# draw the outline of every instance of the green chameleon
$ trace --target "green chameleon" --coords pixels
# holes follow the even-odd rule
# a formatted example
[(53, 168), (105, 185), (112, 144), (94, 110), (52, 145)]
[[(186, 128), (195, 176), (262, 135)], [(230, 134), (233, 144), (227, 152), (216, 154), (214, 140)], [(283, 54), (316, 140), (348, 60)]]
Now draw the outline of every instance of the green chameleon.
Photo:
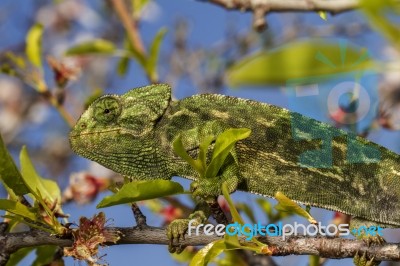
[[(400, 156), (389, 150), (360, 137), (350, 134), (326, 124), (276, 106), (238, 98), (212, 94), (197, 95), (180, 100), (171, 100), (171, 88), (163, 83), (130, 90), (122, 96), (114, 95), (106, 95), (96, 99), (82, 115), (70, 134), (70, 141), (72, 148), (77, 154), (97, 162), (123, 175), (136, 180), (171, 179), (174, 175), (194, 180), (191, 186), (194, 196), (207, 199), (221, 195), (221, 183), (226, 181), (230, 192), (241, 190), (273, 198), (278, 191), (298, 203), (346, 213), (353, 216), (352, 226), (363, 225), (379, 225), (383, 227), (400, 227)], [(194, 158), (198, 156), (199, 144), (204, 138), (211, 135), (215, 136), (230, 128), (251, 128), (251, 136), (236, 143), (216, 178), (211, 179), (199, 178), (197, 172), (185, 161), (175, 154), (171, 144), (179, 134), (186, 151)], [(181, 219), (171, 224), (167, 231), (170, 241), (178, 241), (186, 232), (189, 219)], [(189, 218), (204, 222), (211, 212), (201, 204)], [(171, 251), (176, 251), (172, 246)]]

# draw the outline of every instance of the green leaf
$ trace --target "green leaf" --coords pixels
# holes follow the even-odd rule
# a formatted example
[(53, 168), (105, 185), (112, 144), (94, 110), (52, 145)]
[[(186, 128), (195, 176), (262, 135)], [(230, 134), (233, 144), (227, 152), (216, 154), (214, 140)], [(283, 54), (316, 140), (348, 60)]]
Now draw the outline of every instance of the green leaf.
[(118, 75), (123, 76), (126, 74), (129, 67), (129, 60), (131, 60), (127, 57), (122, 57), (118, 62), (117, 67), (117, 71)]
[(252, 223), (256, 223), (256, 219), (254, 215), (253, 211), (247, 204), (243, 203), (240, 203), (236, 204), (236, 206), (239, 211), (243, 211), (246, 215), (250, 219)]
[(37, 220), (35, 212), (32, 208), (28, 208), (28, 207), (19, 202), (6, 199), (0, 199), (0, 208), (1, 210), (5, 210), (16, 215), (26, 218), (32, 221), (36, 221)]
[(193, 259), (193, 258), (195, 254), (193, 251), (194, 250), (184, 249), (181, 253), (177, 254), (178, 253), (172, 253), (170, 254), (172, 258), (176, 261), (180, 263), (184, 263), (186, 264)]
[(118, 192), (113, 195), (105, 197), (97, 206), (97, 208), (103, 208), (126, 203), (130, 203), (142, 200), (152, 199), (171, 195), (180, 194), (184, 192), (183, 187), (179, 183), (167, 180), (151, 180), (149, 181), (137, 181), (124, 184)]
[(98, 98), (104, 94), (103, 90), (98, 88), (96, 88), (96, 89), (92, 91), (91, 95), (86, 99), (84, 105), (86, 110), (97, 98)]
[(215, 137), (210, 135), (210, 136), (205, 137), (205, 139), (201, 141), (200, 145), (199, 146), (199, 152), (198, 159), (196, 159), (200, 162), (201, 166), (201, 173), (200, 173), (202, 177), (206, 174), (205, 172), (207, 168), (207, 155), (208, 149), (210, 145), (215, 138)]
[(34, 250), (34, 248), (32, 247), (28, 247), (26, 248), (22, 248), (11, 254), (10, 258), (7, 263), (6, 266), (17, 266), (20, 261), (25, 258), (28, 254)]
[(144, 7), (148, 4), (149, 0), (131, 0), (132, 7), (133, 13), (133, 17), (137, 19), (141, 18), (140, 17), (141, 12)]
[(292, 212), (303, 217), (307, 219), (310, 223), (314, 224), (318, 223), (316, 221), (307, 211), (302, 208), (296, 203), (287, 197), (281, 192), (276, 192), (275, 197), (279, 203), (275, 206), (276, 209), (281, 211)]
[(1, 217), (6, 218), (15, 222), (26, 224), (29, 227), (33, 228), (50, 233), (51, 234), (58, 233), (54, 231), (56, 230), (50, 229), (48, 227), (48, 225), (43, 225), (45, 224), (40, 221), (36, 222), (37, 223), (31, 222), (30, 222), (26, 219), (22, 218), (21, 216), (15, 215), (4, 215)]
[(16, 195), (21, 196), (25, 194), (29, 193), (29, 190), (25, 184), (20, 173), (13, 160), (6, 148), (1, 135), (0, 136), (0, 178), (5, 187), (11, 189)]
[(318, 13), (321, 18), (326, 21), (327, 19), (327, 12), (321, 11), (318, 12)]
[(234, 146), (237, 141), (247, 138), (251, 134), (251, 130), (246, 128), (232, 128), (225, 131), (218, 136), (215, 143), (211, 162), (208, 166), (205, 174), (206, 178), (212, 178), (217, 176), (218, 172), (223, 164), (226, 158)]
[(206, 265), (219, 255), (226, 249), (225, 240), (221, 239), (223, 240), (218, 240), (210, 243), (197, 252), (190, 263), (189, 266), (204, 266)]
[(370, 58), (368, 53), (365, 49), (347, 44), (341, 41), (336, 42), (330, 42), (310, 39), (306, 41), (298, 41), (267, 52), (263, 51), (257, 53), (249, 56), (237, 62), (228, 69), (226, 79), (230, 86), (255, 85), (283, 85), (292, 79), (305, 78), (303, 77), (311, 78), (315, 76), (328, 76), (341, 73), (347, 73), (355, 71), (362, 71), (376, 68), (374, 60)]
[(123, 56), (124, 59), (124, 57), (128, 58), (132, 58), (136, 60), (143, 69), (147, 68), (146, 67), (147, 62), (146, 59), (142, 53), (137, 50), (136, 49), (131, 43), (128, 37), (126, 36), (123, 43), (124, 49), (122, 52)]
[(41, 58), (42, 52), (41, 41), (43, 33), (43, 26), (40, 24), (36, 24), (30, 28), (27, 34), (26, 39), (26, 53), (27, 57), (32, 64), (36, 66), (41, 68), (42, 66)]
[(310, 255), (309, 258), (309, 266), (319, 266), (320, 264), (320, 257), (315, 255)]
[(181, 135), (179, 135), (173, 142), (173, 148), (176, 154), (186, 161), (188, 163), (201, 175), (204, 171), (202, 162), (198, 160), (193, 159), (186, 151), (186, 150), (183, 145)]
[(17, 67), (21, 69), (25, 69), (26, 67), (26, 63), (23, 57), (18, 55), (10, 51), (5, 53), (5, 57), (9, 60)]
[(245, 224), (244, 220), (240, 215), (235, 206), (233, 201), (230, 196), (227, 186), (226, 182), (225, 181), (222, 185), (222, 192), (227, 202), (230, 209), (231, 214), (233, 219), (233, 221), (237, 222), (242, 225)]
[(38, 191), (43, 199), (49, 203), (55, 203), (53, 202), (61, 203), (61, 193), (59, 188), (56, 182), (52, 180), (41, 178), (37, 173), (29, 157), (26, 147), (24, 146), (22, 149), (20, 154), (21, 170), (22, 177), (24, 181), (30, 192), (34, 195), (38, 195)]
[(257, 197), (256, 202), (262, 210), (266, 213), (268, 217), (271, 217), (273, 215), (271, 203), (266, 199), (264, 198), (258, 198)]
[(237, 249), (242, 247), (239, 241), (238, 235), (237, 234), (233, 235), (225, 234), (224, 236), (225, 244), (226, 248), (233, 249)]
[(223, 258), (217, 260), (216, 262), (216, 266), (233, 266), (231, 265), (240, 266), (248, 266), (249, 263), (243, 258), (241, 257), (240, 253), (236, 252), (234, 251), (236, 250), (225, 250)]
[(400, 10), (400, 3), (396, 0), (382, 0), (378, 1), (364, 0), (360, 0), (360, 10), (364, 12), (368, 19), (367, 20), (373, 27), (381, 33), (395, 45), (400, 50), (400, 25), (394, 21), (400, 21), (393, 18), (399, 18)]
[(95, 39), (90, 41), (82, 43), (68, 49), (65, 53), (68, 56), (82, 55), (93, 54), (112, 55), (115, 51), (116, 50), (114, 45), (112, 42), (102, 39)]
[(58, 247), (54, 245), (45, 245), (37, 247), (36, 252), (36, 258), (33, 263), (32, 266), (35, 266), (50, 265), (52, 261), (53, 262), (54, 255), (56, 252)]
[(150, 76), (152, 80), (158, 80), (157, 65), (158, 60), (159, 56), (160, 47), (163, 39), (167, 31), (167, 29), (165, 28), (161, 28), (156, 35), (150, 47), (150, 52), (149, 57), (147, 60), (146, 69)]

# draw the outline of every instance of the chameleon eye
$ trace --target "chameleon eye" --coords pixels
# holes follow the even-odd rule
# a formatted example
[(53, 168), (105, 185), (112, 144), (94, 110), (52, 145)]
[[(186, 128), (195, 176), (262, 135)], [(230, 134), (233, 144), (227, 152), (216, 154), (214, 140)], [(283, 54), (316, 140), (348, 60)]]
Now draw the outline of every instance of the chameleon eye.
[(117, 118), (120, 115), (121, 111), (121, 106), (120, 101), (116, 98), (112, 96), (107, 96), (99, 99), (94, 105), (94, 119), (101, 122), (107, 122), (105, 123), (111, 122)]

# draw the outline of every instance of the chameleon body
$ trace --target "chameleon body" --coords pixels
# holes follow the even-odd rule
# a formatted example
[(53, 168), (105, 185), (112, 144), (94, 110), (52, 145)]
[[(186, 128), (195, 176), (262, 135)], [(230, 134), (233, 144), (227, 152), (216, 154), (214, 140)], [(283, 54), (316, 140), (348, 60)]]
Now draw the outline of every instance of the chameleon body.
[[(168, 85), (158, 84), (131, 90), (122, 96), (106, 95), (96, 99), (83, 114), (70, 134), (70, 141), (72, 148), (76, 153), (99, 163), (121, 174), (138, 180), (161, 179), (169, 179), (174, 176), (180, 176), (196, 181), (196, 195), (204, 197), (221, 194), (220, 185), (223, 180), (227, 181), (230, 191), (241, 190), (273, 198), (278, 190), (296, 202), (349, 214), (369, 223), (380, 224), (389, 227), (400, 227), (400, 156), (385, 148), (360, 137), (354, 136), (329, 125), (273, 105), (227, 96), (211, 94), (197, 95), (179, 100), (171, 100), (171, 89)], [(222, 170), (220, 177), (210, 180), (199, 180), (196, 172), (186, 162), (176, 155), (172, 147), (173, 140), (180, 134), (184, 146), (189, 154), (196, 158), (201, 140), (206, 136), (218, 134), (229, 128), (248, 128), (252, 130), (249, 137), (236, 143), (235, 147)]]

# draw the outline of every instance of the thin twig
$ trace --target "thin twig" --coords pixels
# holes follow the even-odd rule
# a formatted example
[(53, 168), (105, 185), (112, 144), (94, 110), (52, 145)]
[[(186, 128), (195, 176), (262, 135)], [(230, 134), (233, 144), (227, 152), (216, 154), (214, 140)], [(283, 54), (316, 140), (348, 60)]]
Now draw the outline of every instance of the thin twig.
[(138, 30), (138, 25), (137, 21), (133, 20), (131, 16), (129, 15), (127, 6), (125, 4), (123, 0), (112, 0), (113, 5), (115, 10), (121, 21), (127, 33), (132, 45), (135, 49), (136, 50), (143, 55), (146, 55), (145, 47), (144, 46), (139, 33)]
[(140, 229), (141, 228), (147, 227), (146, 219), (146, 215), (145, 217), (136, 203), (132, 203), (131, 206), (132, 211), (137, 225)]

